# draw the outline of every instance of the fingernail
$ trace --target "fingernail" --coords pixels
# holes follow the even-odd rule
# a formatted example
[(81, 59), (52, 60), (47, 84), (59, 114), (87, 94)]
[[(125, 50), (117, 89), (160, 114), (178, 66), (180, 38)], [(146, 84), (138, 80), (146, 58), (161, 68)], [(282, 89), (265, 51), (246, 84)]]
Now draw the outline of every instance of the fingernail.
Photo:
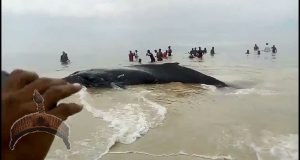
[(77, 88), (81, 88), (82, 87), (81, 84), (77, 83), (74, 83), (73, 86), (75, 86)]

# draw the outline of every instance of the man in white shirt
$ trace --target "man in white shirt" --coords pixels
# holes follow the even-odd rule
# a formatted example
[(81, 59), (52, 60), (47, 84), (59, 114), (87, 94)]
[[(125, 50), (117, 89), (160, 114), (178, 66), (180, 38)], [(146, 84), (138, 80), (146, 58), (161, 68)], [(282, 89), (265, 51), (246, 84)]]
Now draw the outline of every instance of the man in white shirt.
[(270, 52), (271, 50), (267, 42), (264, 50), (264, 52)]

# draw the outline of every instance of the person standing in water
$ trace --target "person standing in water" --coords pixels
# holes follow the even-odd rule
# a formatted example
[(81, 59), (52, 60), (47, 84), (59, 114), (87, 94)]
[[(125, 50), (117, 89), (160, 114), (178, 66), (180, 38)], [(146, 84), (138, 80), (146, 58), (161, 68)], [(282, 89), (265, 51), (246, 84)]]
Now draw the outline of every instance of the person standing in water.
[(138, 61), (138, 57), (139, 57), (137, 52), (139, 51), (135, 50), (134, 56), (136, 61)]
[(207, 49), (205, 47), (203, 52), (204, 54), (207, 53)]
[(171, 46), (168, 46), (168, 51), (167, 49), (168, 53), (168, 56), (172, 56), (172, 51)]
[(190, 55), (195, 56), (195, 52), (193, 47), (190, 52)]
[(68, 63), (69, 61), (69, 59), (67, 53), (63, 51), (61, 57), (60, 61), (63, 63)]
[(199, 47), (198, 54), (198, 58), (202, 58), (203, 54), (203, 50), (202, 52), (201, 47)]
[(248, 51), (247, 49), (246, 54), (250, 54), (249, 49)]
[(133, 62), (134, 52), (133, 54), (131, 50), (129, 53), (129, 61), (132, 62)]
[(267, 42), (264, 50), (264, 52), (270, 52), (271, 51), (269, 45), (268, 47), (268, 43)]
[(274, 44), (271, 48), (272, 49), (272, 53), (277, 53), (277, 49)]
[(213, 46), (210, 52), (211, 55), (215, 54), (214, 48)]
[(66, 60), (65, 59), (65, 52), (63, 50), (61, 57), (60, 56), (60, 60), (63, 64)]
[(163, 58), (167, 59), (168, 57), (168, 50), (166, 50), (163, 54)]
[(197, 48), (195, 47), (193, 51), (194, 52), (194, 56), (198, 57), (196, 56), (198, 56), (197, 53)]
[(154, 52), (156, 55), (157, 58), (158, 54), (157, 50), (154, 50)]
[(162, 57), (163, 59), (163, 55), (160, 48), (159, 51), (157, 53), (157, 61), (162, 61), (163, 60)]
[(259, 46), (258, 48), (257, 44), (255, 44), (254, 48), (254, 52), (255, 51), (259, 50)]
[(155, 62), (155, 59), (153, 55), (150, 51), (151, 50), (147, 50), (146, 56), (150, 56), (151, 62), (151, 63)]

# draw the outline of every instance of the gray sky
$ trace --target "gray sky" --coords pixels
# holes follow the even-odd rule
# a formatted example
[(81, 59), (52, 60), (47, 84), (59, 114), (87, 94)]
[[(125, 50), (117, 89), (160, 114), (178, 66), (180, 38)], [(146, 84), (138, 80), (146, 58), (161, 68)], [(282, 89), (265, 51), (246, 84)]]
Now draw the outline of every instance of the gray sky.
[(143, 49), (165, 47), (169, 44), (184, 48), (200, 44), (211, 45), (229, 45), (232, 43), (245, 43), (273, 41), (277, 43), (290, 43), (297, 44), (298, 34), (298, 0), (150, 0), (38, 0), (2, 0), (2, 11), (3, 55), (8, 54), (12, 55), (34, 53), (55, 53), (65, 50), (69, 51), (75, 54), (86, 54), (96, 52), (108, 52), (112, 53), (126, 52), (132, 48), (139, 48)]

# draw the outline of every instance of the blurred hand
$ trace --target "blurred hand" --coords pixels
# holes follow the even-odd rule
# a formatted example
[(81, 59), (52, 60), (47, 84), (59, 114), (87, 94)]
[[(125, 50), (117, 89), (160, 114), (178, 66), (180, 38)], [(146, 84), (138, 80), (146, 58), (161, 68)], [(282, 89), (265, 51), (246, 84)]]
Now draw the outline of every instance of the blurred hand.
[(33, 93), (36, 88), (44, 98), (44, 104), (46, 113), (54, 115), (63, 120), (66, 120), (70, 116), (79, 112), (82, 110), (82, 106), (74, 103), (68, 103), (70, 104), (62, 103), (57, 105), (58, 101), (71, 95), (77, 92), (81, 89), (81, 85), (76, 85), (70, 84), (61, 79), (41, 78), (35, 73), (19, 70), (14, 70), (4, 83), (2, 90), (2, 99), (1, 104), (2, 108), (2, 159), (44, 159), (54, 139), (54, 135), (42, 132), (37, 132), (29, 134), (21, 138), (15, 146), (14, 150), (9, 150), (10, 134), (10, 129), (13, 123), (18, 119), (26, 115), (37, 111), (36, 105), (33, 101)]

